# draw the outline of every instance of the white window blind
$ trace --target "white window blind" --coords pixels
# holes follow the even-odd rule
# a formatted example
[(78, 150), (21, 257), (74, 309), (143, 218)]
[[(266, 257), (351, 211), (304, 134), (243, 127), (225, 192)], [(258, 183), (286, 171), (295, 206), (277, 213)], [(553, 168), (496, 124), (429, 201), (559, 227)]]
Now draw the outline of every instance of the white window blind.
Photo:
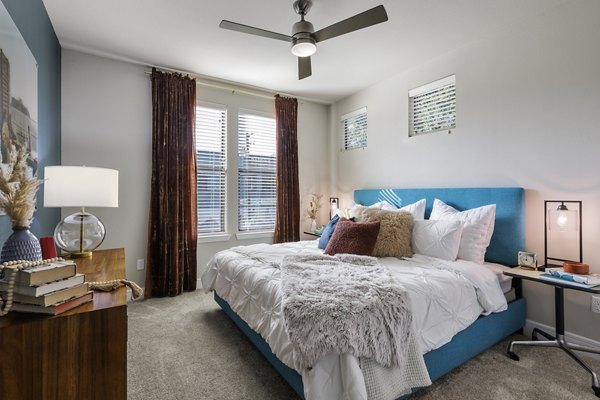
[(456, 128), (456, 101), (455, 74), (420, 87), (409, 91), (409, 136), (415, 136), (421, 134)]
[(240, 232), (249, 231), (270, 230), (274, 229), (275, 221), (276, 195), (276, 124), (275, 119), (256, 112), (240, 110), (238, 117), (238, 186), (239, 192), (238, 211), (238, 228)]
[(367, 108), (365, 107), (344, 115), (341, 118), (341, 120), (344, 138), (344, 150), (348, 150), (367, 147)]
[(198, 234), (203, 235), (225, 232), (225, 207), (226, 185), (226, 107), (214, 104), (203, 104), (196, 107), (196, 132), (197, 184), (197, 200)]

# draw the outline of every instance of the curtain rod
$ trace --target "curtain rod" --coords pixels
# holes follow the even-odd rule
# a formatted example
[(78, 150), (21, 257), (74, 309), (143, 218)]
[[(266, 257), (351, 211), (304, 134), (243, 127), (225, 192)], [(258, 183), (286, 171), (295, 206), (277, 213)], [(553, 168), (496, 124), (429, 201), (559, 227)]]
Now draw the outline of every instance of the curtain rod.
[[(277, 94), (288, 97), (295, 97), (299, 100), (302, 100), (316, 102), (321, 102), (314, 100), (301, 98), (293, 95), (283, 93), (273, 92), (261, 89), (262, 93), (257, 90), (256, 91), (237, 86), (233, 84), (225, 83), (220, 84), (219, 82), (210, 80), (193, 73), (169, 68), (155, 67), (158, 70), (168, 72), (173, 72), (188, 75), (196, 80), (196, 84), (221, 90), (229, 91), (233, 94), (238, 93), (274, 100), (274, 96)], [(144, 69), (144, 74), (151, 76), (152, 72), (151, 69)], [(149, 65), (148, 68), (152, 68)]]

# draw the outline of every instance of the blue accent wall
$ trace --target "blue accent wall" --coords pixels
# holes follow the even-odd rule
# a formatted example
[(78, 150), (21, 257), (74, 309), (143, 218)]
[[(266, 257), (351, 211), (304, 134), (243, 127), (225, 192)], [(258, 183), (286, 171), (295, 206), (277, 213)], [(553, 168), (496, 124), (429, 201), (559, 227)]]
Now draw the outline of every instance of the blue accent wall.
[[(38, 64), (38, 159), (39, 163), (38, 176), (42, 180), (44, 165), (60, 165), (61, 161), (61, 47), (42, 0), (1, 0), (30, 49)], [(37, 209), (31, 229), (34, 234), (39, 237), (52, 235), (56, 225), (60, 220), (60, 208), (43, 208), (43, 185), (38, 192), (37, 201)], [(7, 216), (1, 216), (0, 221), (0, 246), (12, 232), (10, 221)]]

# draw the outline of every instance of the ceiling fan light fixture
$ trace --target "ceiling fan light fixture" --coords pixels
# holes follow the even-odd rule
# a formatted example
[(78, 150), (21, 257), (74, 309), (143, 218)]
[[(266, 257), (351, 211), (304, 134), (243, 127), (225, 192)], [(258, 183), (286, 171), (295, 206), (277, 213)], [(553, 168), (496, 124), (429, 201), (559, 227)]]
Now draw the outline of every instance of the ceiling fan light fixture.
[(302, 57), (308, 57), (312, 55), (316, 52), (316, 46), (315, 41), (311, 38), (299, 38), (301, 39), (294, 40), (291, 51), (295, 56)]

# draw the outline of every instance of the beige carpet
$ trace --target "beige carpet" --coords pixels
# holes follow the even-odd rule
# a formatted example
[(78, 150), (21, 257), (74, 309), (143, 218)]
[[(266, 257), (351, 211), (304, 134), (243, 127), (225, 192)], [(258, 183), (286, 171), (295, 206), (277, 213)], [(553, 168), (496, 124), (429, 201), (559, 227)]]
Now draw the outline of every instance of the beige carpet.
[[(298, 399), (294, 392), (213, 301), (212, 296), (197, 291), (173, 298), (155, 299), (129, 304), (128, 386), (128, 400), (204, 399), (208, 400), (265, 399)], [(505, 356), (506, 341), (495, 346), (438, 380), (431, 386), (412, 396), (411, 399), (545, 399), (598, 399), (592, 393), (590, 376), (563, 352), (556, 349), (524, 348), (517, 350), (522, 360), (516, 363)], [(600, 373), (600, 360), (590, 360), (594, 368)]]

